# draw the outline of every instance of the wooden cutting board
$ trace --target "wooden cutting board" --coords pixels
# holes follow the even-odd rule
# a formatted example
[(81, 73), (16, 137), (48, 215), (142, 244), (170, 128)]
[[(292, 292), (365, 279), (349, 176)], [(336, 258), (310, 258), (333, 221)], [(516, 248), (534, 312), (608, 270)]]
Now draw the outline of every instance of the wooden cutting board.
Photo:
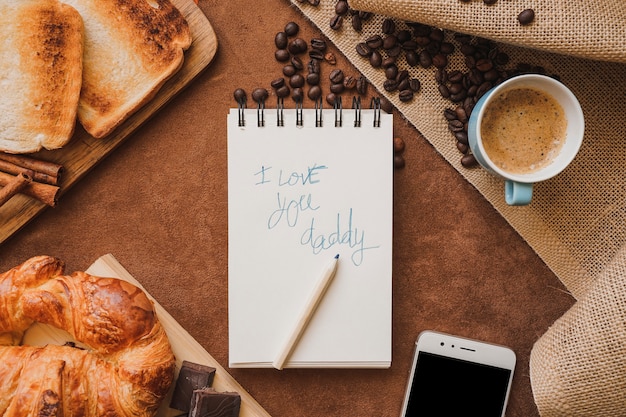
[[(154, 99), (132, 116), (109, 136), (102, 139), (95, 139), (85, 132), (78, 123), (73, 139), (63, 148), (51, 151), (42, 151), (32, 155), (37, 158), (62, 164), (65, 170), (62, 178), (59, 196), (61, 196), (84, 176), (92, 168), (114, 150), (136, 130), (168, 102), (210, 64), (216, 54), (218, 43), (214, 30), (209, 21), (193, 0), (171, 0), (187, 19), (193, 38), (192, 46), (186, 51), (183, 67), (162, 88)], [(1, 244), (49, 206), (24, 195), (17, 195), (0, 208), (0, 244)]]
[[(97, 276), (121, 278), (143, 289), (155, 305), (155, 309), (158, 317), (166, 331), (176, 359), (176, 373), (184, 360), (214, 367), (216, 371), (212, 387), (221, 392), (238, 392), (241, 398), (240, 417), (271, 417), (244, 388), (185, 330), (176, 321), (141, 285), (110, 253), (96, 260), (85, 272)], [(62, 345), (68, 341), (74, 341), (71, 335), (66, 332), (47, 325), (35, 324), (29, 328), (24, 338), (24, 345), (39, 346), (47, 344), (57, 344)], [(181, 411), (168, 408), (173, 390), (173, 385), (157, 414), (157, 417), (172, 417), (181, 415)]]

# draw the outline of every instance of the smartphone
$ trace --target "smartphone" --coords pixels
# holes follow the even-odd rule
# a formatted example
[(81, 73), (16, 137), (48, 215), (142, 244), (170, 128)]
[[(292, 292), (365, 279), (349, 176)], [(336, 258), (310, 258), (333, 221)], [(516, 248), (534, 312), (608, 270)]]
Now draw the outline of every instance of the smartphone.
[(412, 417), (435, 416), (441, 417), (458, 416), (504, 417), (516, 361), (515, 353), (507, 347), (432, 331), (424, 331), (419, 336), (416, 342), (415, 352), (402, 409), (401, 417)]

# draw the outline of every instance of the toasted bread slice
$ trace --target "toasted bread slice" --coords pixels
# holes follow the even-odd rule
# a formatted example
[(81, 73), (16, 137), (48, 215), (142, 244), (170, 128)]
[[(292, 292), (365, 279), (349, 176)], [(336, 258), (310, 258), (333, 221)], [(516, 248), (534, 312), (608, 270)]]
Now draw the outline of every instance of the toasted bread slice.
[(83, 83), (78, 111), (78, 119), (87, 132), (98, 139), (106, 136), (153, 97), (167, 80), (182, 67), (184, 52), (191, 44), (192, 39), (188, 24), (178, 9), (167, 0), (62, 0), (79, 10), (85, 24), (85, 45)]
[(26, 153), (38, 151), (42, 148), (51, 149), (60, 148), (71, 139), (75, 127), (78, 101), (80, 92), (83, 50), (83, 26), (81, 17), (75, 9), (56, 0), (0, 0), (0, 150), (12, 153)]

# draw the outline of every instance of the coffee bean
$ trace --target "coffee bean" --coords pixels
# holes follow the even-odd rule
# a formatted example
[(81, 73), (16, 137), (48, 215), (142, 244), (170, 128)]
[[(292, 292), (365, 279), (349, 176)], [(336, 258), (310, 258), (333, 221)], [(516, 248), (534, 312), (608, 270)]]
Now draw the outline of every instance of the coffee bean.
[(391, 57), (397, 57), (401, 54), (402, 50), (401, 46), (399, 45), (397, 45), (387, 50), (386, 51), (387, 55)]
[(283, 67), (283, 75), (290, 77), (296, 73), (297, 71), (295, 67), (293, 65), (289, 64)]
[(419, 92), (419, 91), (421, 88), (421, 82), (416, 78), (411, 78), (409, 81), (409, 88), (414, 92)]
[(276, 89), (276, 95), (279, 97), (284, 98), (288, 97), (290, 93), (290, 88), (286, 85), (284, 85)]
[(468, 145), (469, 143), (468, 139), (468, 135), (466, 131), (464, 130), (460, 131), (458, 131), (454, 133), (454, 135), (458, 142), (464, 144), (464, 145)]
[(310, 40), (311, 48), (316, 50), (323, 51), (321, 52), (326, 51), (327, 47), (327, 44), (325, 40), (320, 38), (314, 38)]
[(402, 70), (400, 71), (399, 71), (396, 77), (396, 81), (400, 82), (409, 78), (409, 74), (407, 70)]
[(444, 84), (447, 82), (448, 78), (448, 73), (445, 69), (441, 68), (438, 68), (435, 72), (435, 80), (436, 80), (438, 84)]
[(458, 150), (463, 154), (467, 154), (470, 148), (469, 147), (469, 146), (459, 141), (457, 141), (456, 144)]
[(444, 31), (438, 28), (433, 28), (430, 33), (429, 36), (430, 39), (441, 43), (444, 39)]
[(384, 58), (382, 63), (381, 66), (386, 69), (387, 68), (396, 64), (397, 60), (397, 58), (395, 57), (388, 57)]
[(292, 99), (296, 102), (302, 102), (304, 98), (304, 93), (302, 88), (294, 88), (292, 91)]
[(473, 154), (469, 153), (468, 153), (461, 158), (461, 163), (463, 167), (469, 168), (474, 167), (478, 165), (478, 163)]
[(308, 85), (318, 85), (320, 81), (320, 77), (318, 73), (308, 73), (306, 77), (306, 81)]
[(299, 25), (292, 21), (287, 23), (284, 29), (284, 31), (287, 35), (291, 37), (296, 35), (299, 31)]
[(380, 53), (376, 50), (374, 50), (370, 56), (369, 58), (370, 64), (372, 67), (377, 68), (381, 66), (382, 64), (382, 57)]
[(344, 74), (342, 70), (340, 69), (335, 69), (329, 74), (329, 78), (332, 83), (342, 83), (344, 78)]
[(405, 54), (405, 58), (408, 65), (413, 67), (418, 65), (419, 63), (419, 59), (418, 55), (416, 51), (407, 51)]
[(330, 86), (330, 91), (338, 95), (342, 93), (343, 92), (345, 88), (343, 84), (344, 83), (332, 83)]
[(245, 103), (247, 99), (247, 95), (246, 93), (243, 89), (239, 88), (237, 88), (234, 92), (233, 94), (234, 98), (237, 103)]
[(284, 78), (278, 78), (274, 80), (273, 79), (270, 84), (272, 88), (277, 89), (285, 85), (285, 81)]
[(288, 50), (284, 49), (279, 49), (275, 51), (275, 59), (280, 62), (284, 62), (289, 60), (290, 58), (290, 54)]
[(264, 88), (255, 88), (252, 93), (252, 97), (255, 102), (259, 103), (263, 102), (267, 99), (269, 95), (268, 91)]
[(349, 10), (349, 6), (347, 0), (338, 0), (335, 6), (335, 13), (338, 15), (345, 15)]
[(400, 90), (400, 91), (409, 89), (409, 79), (406, 78), (398, 82), (397, 89)]
[(289, 83), (289, 85), (293, 88), (299, 88), (304, 86), (305, 82), (305, 81), (304, 77), (300, 74), (295, 74), (290, 78)]
[(451, 95), (459, 94), (463, 89), (463, 85), (459, 83), (453, 83), (449, 85), (448, 90)]
[(454, 109), (448, 108), (447, 107), (444, 111), (444, 117), (449, 121), (458, 119), (457, 115)]
[(362, 29), (362, 19), (359, 14), (355, 14), (351, 16), (351, 25), (354, 30), (358, 32), (360, 32)]
[(368, 80), (363, 76), (360, 76), (357, 82), (356, 88), (358, 93), (361, 95), (366, 95), (368, 90), (369, 84)]
[(395, 153), (403, 153), (405, 149), (405, 143), (403, 139), (398, 137), (394, 137), (393, 140), (393, 148)]
[(304, 67), (304, 65), (300, 57), (296, 56), (292, 56), (290, 60), (292, 67), (293, 65), (295, 69), (299, 71), (303, 69)]
[(498, 1), (496, 0), (483, 0), (484, 4), (488, 5), (492, 5), (496, 3)]
[(493, 62), (489, 59), (484, 58), (477, 61), (476, 62), (476, 69), (477, 69), (482, 72), (486, 72), (492, 69), (493, 67)]
[(441, 43), (440, 52), (444, 54), (449, 55), (453, 53), (455, 49), (454, 45), (450, 42), (443, 42)]
[(405, 160), (403, 156), (398, 154), (395, 154), (393, 159), (394, 169), (403, 169), (405, 166)]
[(355, 77), (351, 76), (345, 76), (344, 79), (343, 84), (346, 89), (350, 90), (355, 88), (356, 86), (357, 80)]
[(380, 97), (380, 101), (381, 109), (387, 113), (389, 114), (393, 112), (393, 106), (386, 98), (382, 97)]
[(332, 93), (327, 94), (326, 97), (326, 101), (329, 105), (334, 107), (337, 97), (334, 93), (330, 92)]
[(396, 28), (396, 25), (394, 20), (389, 18), (387, 18), (383, 21), (382, 26), (382, 32), (385, 34), (389, 35), (395, 32)]
[(286, 33), (284, 32), (278, 32), (275, 37), (275, 44), (277, 49), (286, 49), (288, 45), (288, 38)]
[(432, 63), (435, 67), (440, 68), (447, 66), (448, 62), (446, 55), (440, 53), (435, 55), (432, 59)]
[(383, 40), (381, 36), (379, 35), (373, 35), (369, 37), (368, 37), (365, 42), (368, 47), (372, 49), (374, 49), (379, 48), (383, 46)]
[(308, 98), (314, 101), (318, 100), (321, 96), (322, 95), (322, 91), (320, 87), (318, 86), (313, 86), (311, 87), (310, 87), (307, 93)]
[(462, 131), (464, 128), (464, 123), (457, 119), (453, 119), (448, 122), (448, 127), (450, 131), (455, 132)]
[(393, 35), (389, 35), (382, 40), (382, 48), (386, 50), (390, 50), (398, 45), (398, 41), (397, 37)]
[(411, 101), (414, 97), (414, 92), (410, 89), (407, 88), (400, 91), (398, 97), (401, 102), (406, 102)]
[(463, 107), (459, 106), (455, 108), (455, 112), (458, 120), (464, 123), (468, 121), (468, 116)]
[(518, 17), (517, 18), (520, 24), (525, 25), (531, 24), (535, 17), (535, 13), (534, 10), (529, 8), (530, 9), (526, 9), (519, 13)]
[(432, 64), (432, 58), (429, 52), (425, 50), (422, 50), (419, 55), (419, 64), (424, 68), (429, 68)]
[(331, 19), (330, 22), (330, 28), (333, 30), (340, 30), (343, 24), (343, 16), (335, 14)]
[(331, 52), (324, 54), (324, 60), (328, 63), (332, 65), (335, 65), (336, 63), (336, 59), (335, 55)]
[(372, 50), (365, 42), (361, 42), (356, 45), (356, 53), (363, 57), (368, 57), (372, 54)]
[(450, 93), (447, 86), (444, 84), (439, 84), (438, 89), (438, 90), (443, 98), (448, 98), (450, 97)]
[(383, 86), (384, 89), (389, 92), (393, 92), (397, 90), (398, 83), (395, 79), (393, 80), (389, 80), (389, 79), (384, 81)]
[(307, 43), (301, 38), (296, 38), (289, 42), (288, 49), (290, 53), (295, 55), (303, 53), (307, 51), (308, 47)]
[(406, 42), (407, 41), (412, 38), (412, 33), (409, 31), (405, 29), (398, 31), (397, 36), (399, 42), (402, 43)]
[(319, 60), (318, 60), (313, 59), (309, 61), (307, 65), (308, 72), (311, 73), (319, 74), (321, 70), (321, 65)]
[(309, 51), (309, 56), (310, 58), (315, 60), (320, 61), (324, 59), (324, 54), (322, 51), (313, 49)]
[(385, 75), (387, 79), (393, 79), (395, 80), (398, 75), (399, 71), (397, 66), (395, 64), (390, 66), (385, 69)]

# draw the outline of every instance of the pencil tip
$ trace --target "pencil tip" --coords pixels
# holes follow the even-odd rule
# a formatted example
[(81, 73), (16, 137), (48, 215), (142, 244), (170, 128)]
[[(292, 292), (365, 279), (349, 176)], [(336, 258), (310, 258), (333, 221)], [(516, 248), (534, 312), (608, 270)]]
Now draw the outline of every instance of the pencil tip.
[(338, 259), (340, 255), (338, 253), (335, 257), (335, 259)]

